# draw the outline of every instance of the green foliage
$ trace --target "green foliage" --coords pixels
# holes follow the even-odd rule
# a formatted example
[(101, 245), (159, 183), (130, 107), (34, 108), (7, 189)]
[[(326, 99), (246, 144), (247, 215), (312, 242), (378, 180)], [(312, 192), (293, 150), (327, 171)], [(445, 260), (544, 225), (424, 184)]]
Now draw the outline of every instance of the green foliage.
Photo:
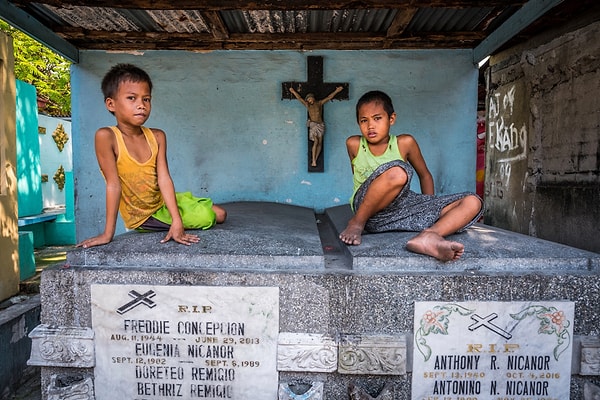
[(15, 65), (15, 78), (35, 86), (39, 97), (48, 101), (44, 112), (50, 115), (61, 116), (70, 115), (71, 98), (70, 75), (70, 67), (71, 63), (42, 44), (4, 22), (0, 19), (0, 30), (13, 38)]

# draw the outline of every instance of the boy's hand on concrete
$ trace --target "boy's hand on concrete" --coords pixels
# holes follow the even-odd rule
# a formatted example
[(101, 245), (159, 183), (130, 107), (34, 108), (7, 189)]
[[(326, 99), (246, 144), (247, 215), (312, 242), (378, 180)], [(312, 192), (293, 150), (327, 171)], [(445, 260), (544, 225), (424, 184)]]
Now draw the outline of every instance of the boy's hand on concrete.
[(193, 234), (187, 234), (182, 228), (180, 229), (171, 226), (171, 228), (163, 240), (161, 240), (161, 243), (165, 243), (172, 239), (178, 243), (186, 245), (190, 245), (196, 243), (200, 240), (198, 236)]
[(76, 247), (80, 247), (87, 248), (106, 244), (112, 241), (112, 236), (103, 234), (85, 240), (77, 244)]

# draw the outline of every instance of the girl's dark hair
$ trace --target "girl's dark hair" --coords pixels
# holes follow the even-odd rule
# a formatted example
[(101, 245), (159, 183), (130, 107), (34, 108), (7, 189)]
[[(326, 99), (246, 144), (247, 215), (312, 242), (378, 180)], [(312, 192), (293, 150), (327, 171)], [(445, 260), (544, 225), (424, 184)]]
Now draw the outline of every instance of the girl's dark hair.
[(148, 74), (140, 68), (131, 64), (117, 64), (108, 71), (102, 80), (101, 87), (105, 100), (110, 97), (114, 97), (118, 89), (120, 83), (129, 81), (130, 82), (147, 82), (151, 92), (152, 90), (152, 82)]
[(382, 104), (385, 111), (390, 116), (395, 112), (394, 109), (391, 98), (385, 93), (381, 91), (376, 90), (374, 91), (370, 91), (361, 96), (357, 103), (356, 108), (356, 118), (358, 122), (359, 116), (359, 110), (362, 105), (373, 102)]

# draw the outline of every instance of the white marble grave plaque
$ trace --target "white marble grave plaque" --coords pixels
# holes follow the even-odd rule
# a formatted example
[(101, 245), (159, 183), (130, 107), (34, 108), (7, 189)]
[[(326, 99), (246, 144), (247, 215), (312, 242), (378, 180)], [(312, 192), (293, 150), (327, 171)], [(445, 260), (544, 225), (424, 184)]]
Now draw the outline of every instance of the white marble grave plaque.
[(534, 302), (415, 302), (412, 400), (569, 400), (570, 387), (574, 310), (574, 302), (542, 301)]
[(209, 287), (130, 285), (97, 285), (91, 285), (92, 325), (95, 334), (96, 366), (94, 371), (96, 400), (129, 399), (134, 400), (169, 399), (242, 399), (257, 398), (275, 400), (278, 392), (277, 349), (279, 326), (279, 289), (274, 287)]

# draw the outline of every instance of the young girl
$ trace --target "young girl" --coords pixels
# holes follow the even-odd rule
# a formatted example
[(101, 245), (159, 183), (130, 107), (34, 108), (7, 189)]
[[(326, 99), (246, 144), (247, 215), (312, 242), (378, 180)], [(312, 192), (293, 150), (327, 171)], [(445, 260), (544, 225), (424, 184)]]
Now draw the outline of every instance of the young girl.
[(116, 126), (100, 128), (95, 135), (95, 149), (98, 162), (106, 183), (106, 217), (104, 233), (83, 241), (76, 246), (85, 248), (109, 243), (113, 238), (115, 232), (117, 216), (119, 211), (127, 228), (143, 231), (168, 231), (161, 242), (172, 240), (187, 245), (198, 242), (198, 235), (185, 233), (185, 229), (208, 229), (216, 223), (222, 223), (226, 218), (226, 211), (221, 207), (213, 204), (210, 198), (195, 198), (190, 192), (176, 193), (167, 163), (166, 150), (166, 134), (161, 130), (143, 126), (150, 116), (152, 83), (147, 73), (141, 69), (131, 64), (117, 64), (103, 77), (102, 88), (105, 99), (105, 107), (116, 117)]
[[(410, 135), (390, 136), (390, 127), (394, 124), (396, 116), (390, 97), (381, 91), (372, 91), (363, 95), (359, 100), (356, 107), (356, 115), (362, 136), (352, 136), (347, 139), (346, 144), (353, 172), (354, 188), (351, 203), (354, 214), (339, 237), (345, 243), (351, 245), (360, 245), (363, 230), (370, 232), (381, 232), (398, 230), (421, 232), (407, 242), (407, 250), (431, 256), (442, 261), (456, 260), (465, 252), (462, 243), (446, 240), (445, 236), (464, 230), (478, 220), (482, 213), (482, 201), (477, 195), (470, 193), (463, 193), (441, 196), (434, 196), (434, 183), (416, 140)], [(410, 190), (410, 183), (414, 172), (418, 174), (422, 194), (416, 193)]]

